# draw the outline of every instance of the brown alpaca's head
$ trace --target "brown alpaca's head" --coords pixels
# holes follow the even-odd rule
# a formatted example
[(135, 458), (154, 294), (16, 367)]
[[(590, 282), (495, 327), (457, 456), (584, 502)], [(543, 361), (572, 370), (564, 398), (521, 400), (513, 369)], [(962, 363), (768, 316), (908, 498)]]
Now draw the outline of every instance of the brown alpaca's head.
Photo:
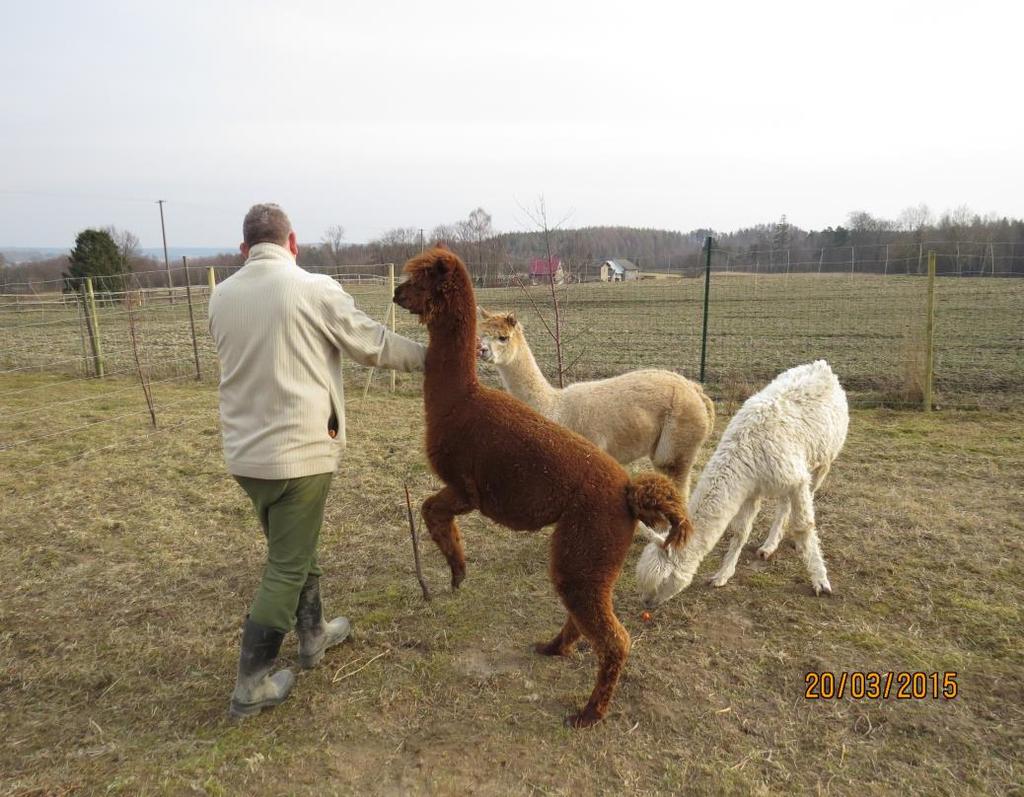
[(395, 290), (394, 303), (418, 316), (422, 324), (430, 325), (434, 320), (448, 316), (462, 317), (469, 314), (469, 324), (473, 323), (473, 298), (472, 287), (465, 266), (459, 257), (445, 247), (439, 245), (409, 260), (403, 269), (407, 277)]
[(491, 313), (478, 306), (478, 332), (480, 339), (480, 356), (482, 360), (500, 365), (513, 362), (525, 341), (522, 326), (513, 313)]

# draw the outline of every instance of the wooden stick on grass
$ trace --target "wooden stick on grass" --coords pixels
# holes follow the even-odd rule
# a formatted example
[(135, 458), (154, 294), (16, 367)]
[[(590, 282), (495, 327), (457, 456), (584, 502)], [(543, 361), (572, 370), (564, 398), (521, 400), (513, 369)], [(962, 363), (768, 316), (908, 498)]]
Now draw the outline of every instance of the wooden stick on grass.
[(422, 571), (418, 542), (417, 531), (411, 505), (411, 501), (408, 484), (404, 482), (405, 495), (407, 506), (409, 524), (412, 541), (416, 574), (423, 593), (423, 597), (425, 601), (430, 601), (431, 597), (428, 586), (424, 578)]

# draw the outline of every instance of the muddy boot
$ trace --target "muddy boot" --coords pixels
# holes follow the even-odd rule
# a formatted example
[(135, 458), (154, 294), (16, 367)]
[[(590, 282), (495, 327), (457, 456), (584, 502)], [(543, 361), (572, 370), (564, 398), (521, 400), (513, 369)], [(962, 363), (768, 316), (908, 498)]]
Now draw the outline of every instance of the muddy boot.
[(236, 686), (232, 695), (229, 712), (232, 717), (239, 718), (258, 714), (263, 708), (277, 705), (287, 698), (296, 678), (290, 670), (284, 668), (270, 676), (272, 665), (278, 653), (285, 634), (247, 619), (243, 631)]
[(301, 592), (296, 613), (296, 630), (299, 640), (299, 658), (300, 666), (305, 669), (313, 668), (320, 662), (327, 648), (338, 644), (348, 637), (351, 629), (348, 619), (344, 617), (338, 617), (326, 624), (323, 619), (318, 576), (309, 576)]

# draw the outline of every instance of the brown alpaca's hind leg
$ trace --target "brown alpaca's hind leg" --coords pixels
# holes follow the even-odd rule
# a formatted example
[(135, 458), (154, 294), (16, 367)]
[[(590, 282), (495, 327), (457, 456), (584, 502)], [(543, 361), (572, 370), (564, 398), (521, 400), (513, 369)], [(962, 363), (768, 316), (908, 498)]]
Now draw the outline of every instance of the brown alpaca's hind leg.
[(535, 651), (540, 654), (550, 656), (569, 656), (581, 635), (580, 631), (571, 616), (569, 616), (560, 632), (550, 641), (546, 643), (538, 643), (535, 647)]
[(587, 704), (581, 711), (566, 718), (566, 724), (575, 728), (583, 728), (595, 724), (605, 716), (629, 651), (630, 637), (614, 613), (612, 603), (612, 591), (632, 542), (634, 521), (624, 514), (618, 518), (606, 515), (616, 511), (611, 507), (595, 507), (583, 517), (562, 518), (551, 538), (551, 575), (553, 583), (569, 614), (567, 625), (552, 644), (565, 640), (564, 634), (571, 623), (577, 633), (588, 640), (598, 660), (597, 682)]
[(459, 496), (450, 487), (446, 487), (424, 501), (421, 512), (430, 534), (450, 566), (452, 589), (457, 589), (466, 576), (465, 559), (459, 529), (454, 519), (456, 515), (464, 514), (472, 509), (472, 505)]
[(586, 728), (598, 722), (606, 715), (609, 703), (614, 693), (630, 647), (630, 636), (616, 617), (612, 608), (611, 583), (600, 588), (596, 593), (589, 588), (579, 589), (567, 587), (563, 593), (563, 599), (571, 613), (571, 620), (590, 642), (598, 658), (598, 670), (597, 681), (587, 704), (580, 712), (566, 717), (566, 725), (575, 728)]

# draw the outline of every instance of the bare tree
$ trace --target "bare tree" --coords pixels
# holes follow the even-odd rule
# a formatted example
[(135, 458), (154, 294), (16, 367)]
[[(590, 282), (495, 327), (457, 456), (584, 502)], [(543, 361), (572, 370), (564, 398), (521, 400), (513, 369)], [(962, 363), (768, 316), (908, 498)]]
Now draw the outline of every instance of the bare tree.
[[(559, 388), (564, 388), (564, 377), (567, 370), (564, 361), (561, 309), (556, 283), (556, 271), (553, 267), (553, 234), (559, 230), (571, 214), (567, 214), (557, 224), (551, 225), (548, 218), (544, 196), (540, 195), (536, 207), (529, 209), (520, 204), (520, 208), (527, 216), (537, 230), (541, 232), (546, 255), (546, 269), (553, 313), (553, 326), (547, 324), (538, 310), (538, 315), (552, 339), (555, 346)], [(533, 299), (525, 285), (517, 277), (516, 280), (533, 305)], [(533, 308), (537, 310), (535, 303)]]
[(475, 255), (477, 273), (486, 285), (486, 265), (484, 261), (485, 241), (493, 237), (492, 218), (482, 207), (478, 207), (470, 213), (467, 219), (459, 224), (463, 240), (471, 246)]
[(140, 256), (140, 240), (135, 234), (128, 230), (119, 230), (116, 226), (110, 225), (104, 229), (114, 241), (118, 251), (124, 273), (134, 270), (133, 266)]
[(900, 230), (908, 232), (919, 232), (932, 223), (932, 214), (927, 204), (921, 203), (917, 205), (905, 208), (899, 215), (897, 221), (897, 225)]
[(397, 227), (388, 230), (375, 240), (371, 241), (369, 245), (381, 262), (388, 262), (401, 263), (414, 255), (419, 249), (419, 228), (407, 227)]
[(334, 265), (336, 266), (341, 264), (341, 254), (345, 235), (345, 231), (342, 225), (336, 224), (328, 227), (321, 238), (322, 248), (329, 265)]
[(441, 224), (433, 228), (430, 233), (430, 243), (442, 243), (450, 247), (461, 241), (461, 233), (457, 224)]

